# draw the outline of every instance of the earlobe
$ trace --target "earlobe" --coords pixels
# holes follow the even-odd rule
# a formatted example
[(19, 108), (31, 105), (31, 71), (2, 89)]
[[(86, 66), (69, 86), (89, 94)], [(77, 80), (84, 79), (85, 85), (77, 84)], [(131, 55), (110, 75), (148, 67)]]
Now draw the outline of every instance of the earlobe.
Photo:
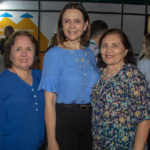
[(84, 30), (85, 32), (87, 28), (89, 23), (88, 22), (87, 20), (85, 23)]

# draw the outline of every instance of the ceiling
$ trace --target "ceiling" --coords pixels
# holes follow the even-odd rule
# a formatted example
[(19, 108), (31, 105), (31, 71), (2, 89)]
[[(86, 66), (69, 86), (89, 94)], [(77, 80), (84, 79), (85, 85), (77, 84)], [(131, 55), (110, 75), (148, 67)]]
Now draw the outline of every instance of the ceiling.
[[(119, 3), (132, 4), (140, 4), (145, 5), (146, 4), (150, 4), (150, 0), (80, 0), (78, 1), (87, 2), (100, 2), (113, 3)], [(78, 0), (76, 0), (76, 1), (77, 1)]]
[[(93, 2), (108, 3), (114, 3), (129, 4), (135, 4), (146, 5), (146, 4), (150, 5), (150, 0), (32, 0), (35, 1), (62, 1), (77, 2)], [(31, 0), (10, 0), (13, 1), (33, 1)], [(0, 2), (5, 1), (11, 1), (9, 0), (0, 0)]]

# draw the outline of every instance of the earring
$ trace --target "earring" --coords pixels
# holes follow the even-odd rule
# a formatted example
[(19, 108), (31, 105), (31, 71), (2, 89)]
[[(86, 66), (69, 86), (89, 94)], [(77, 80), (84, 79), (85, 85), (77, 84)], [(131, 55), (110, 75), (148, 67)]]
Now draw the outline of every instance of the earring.
[(84, 31), (86, 31), (88, 25), (86, 23), (85, 29), (84, 27)]

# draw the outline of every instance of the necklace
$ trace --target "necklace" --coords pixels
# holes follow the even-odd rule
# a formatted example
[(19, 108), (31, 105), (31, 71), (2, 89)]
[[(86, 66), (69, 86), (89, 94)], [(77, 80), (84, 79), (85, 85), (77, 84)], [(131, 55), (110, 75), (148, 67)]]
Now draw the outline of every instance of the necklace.
[[(106, 88), (106, 86), (112, 78), (114, 76), (121, 70), (124, 64), (123, 62), (120, 66), (113, 71), (109, 73), (108, 72), (108, 68), (106, 67), (103, 72), (102, 75), (102, 81), (100, 89), (100, 94), (101, 94), (104, 88), (105, 86)], [(100, 81), (99, 79), (97, 86), (99, 85)]]
[(114, 70), (110, 72), (107, 67), (105, 68), (102, 74), (102, 79), (107, 80), (114, 76), (120, 71), (124, 64), (123, 62), (121, 65)]

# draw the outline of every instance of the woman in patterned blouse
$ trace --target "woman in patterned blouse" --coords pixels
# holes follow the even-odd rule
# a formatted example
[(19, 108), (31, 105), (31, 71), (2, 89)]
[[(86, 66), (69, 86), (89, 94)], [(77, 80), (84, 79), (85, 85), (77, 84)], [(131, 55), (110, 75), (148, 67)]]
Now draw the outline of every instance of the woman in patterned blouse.
[(148, 89), (148, 84), (144, 77), (142, 73), (138, 71), (137, 66), (136, 68), (132, 49), (130, 43), (125, 33), (118, 29), (110, 29), (105, 33), (101, 39), (100, 43), (100, 47), (102, 59), (100, 73), (100, 77), (98, 82), (93, 88), (91, 95), (92, 103), (92, 132), (94, 141), (93, 144), (93, 150), (142, 150), (144, 149), (148, 135), (148, 133), (150, 126), (150, 89)]

